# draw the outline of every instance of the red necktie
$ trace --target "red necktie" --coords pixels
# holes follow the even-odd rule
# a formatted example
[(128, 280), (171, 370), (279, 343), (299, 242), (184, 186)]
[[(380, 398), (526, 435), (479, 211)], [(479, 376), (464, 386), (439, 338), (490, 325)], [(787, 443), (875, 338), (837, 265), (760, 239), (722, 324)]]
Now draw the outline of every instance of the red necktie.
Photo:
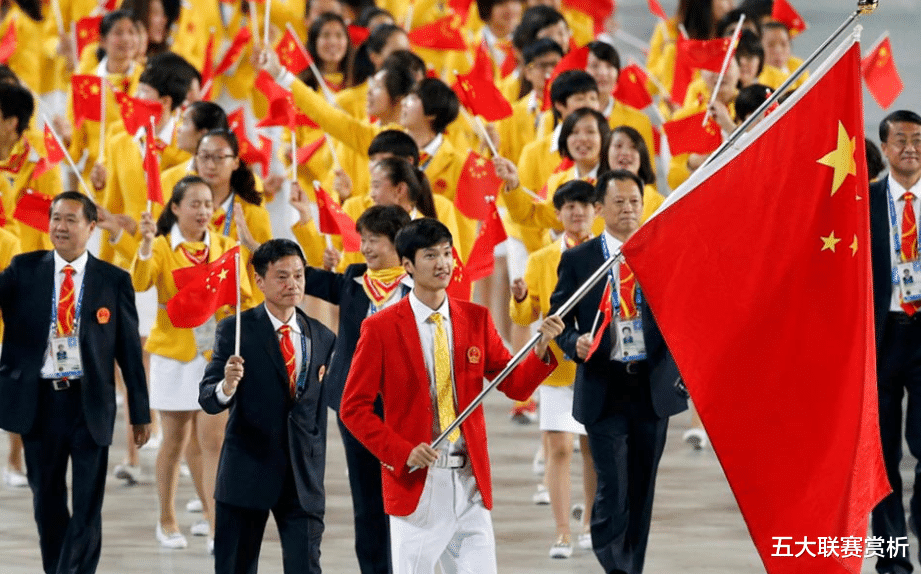
[(280, 345), (282, 355), (288, 375), (289, 381), (289, 392), (293, 398), (296, 393), (296, 363), (295, 352), (291, 336), (291, 327), (287, 325), (283, 325), (277, 330), (281, 334)]
[(637, 315), (635, 291), (636, 293), (636, 281), (633, 272), (625, 262), (620, 262), (619, 287), (619, 296), (620, 308), (619, 315), (621, 319), (630, 319)]
[[(918, 259), (918, 234), (917, 221), (913, 204), (915, 198), (914, 194), (910, 192), (906, 192), (902, 197), (905, 203), (902, 216), (901, 229), (901, 256), (903, 262), (913, 261)], [(921, 302), (901, 302), (901, 306), (910, 317), (921, 307)]]
[(59, 335), (69, 335), (73, 332), (75, 317), (75, 301), (74, 282), (72, 276), (75, 271), (72, 266), (66, 265), (62, 270), (65, 276), (61, 286), (58, 302), (57, 315), (57, 326)]

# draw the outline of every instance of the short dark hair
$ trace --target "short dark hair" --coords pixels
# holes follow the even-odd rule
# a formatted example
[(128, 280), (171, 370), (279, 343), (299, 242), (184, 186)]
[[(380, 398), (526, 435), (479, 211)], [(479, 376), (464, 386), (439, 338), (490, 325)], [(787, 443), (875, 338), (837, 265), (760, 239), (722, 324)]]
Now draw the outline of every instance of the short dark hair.
[(65, 191), (55, 196), (52, 200), (49, 212), (49, 218), (54, 208), (55, 204), (62, 200), (76, 201), (81, 203), (83, 215), (87, 221), (94, 222), (98, 221), (98, 213), (96, 205), (89, 197), (82, 193), (77, 191)]
[(138, 82), (148, 85), (156, 91), (160, 97), (167, 96), (171, 97), (171, 106), (169, 111), (173, 111), (185, 101), (192, 81), (195, 77), (190, 70), (179, 62), (189, 63), (179, 56), (171, 53), (162, 53), (150, 58), (145, 68), (138, 79)]
[(0, 82), (0, 110), (4, 119), (15, 117), (17, 120), (16, 129), (17, 135), (21, 136), (27, 128), (35, 109), (35, 101), (30, 91), (22, 85), (4, 82)]
[(735, 103), (735, 118), (737, 122), (741, 122), (745, 120), (761, 106), (773, 92), (771, 88), (762, 84), (756, 83), (739, 90)]
[(381, 153), (390, 153), (411, 162), (415, 167), (419, 162), (419, 148), (415, 141), (407, 133), (400, 130), (389, 129), (380, 132), (373, 138), (369, 146), (367, 153), (369, 157)]
[(392, 244), (399, 230), (410, 222), (411, 218), (403, 207), (396, 205), (375, 205), (368, 208), (358, 219), (356, 223), (356, 230), (359, 234), (363, 231), (386, 236)]
[(186, 175), (177, 182), (171, 192), (170, 198), (164, 206), (162, 211), (156, 222), (156, 235), (168, 236), (171, 231), (172, 227), (177, 221), (176, 215), (172, 211), (171, 206), (180, 204), (189, 188), (195, 185), (203, 185), (211, 191), (213, 199), (213, 191), (204, 179), (197, 175)]
[(878, 146), (868, 138), (865, 138), (865, 152), (867, 164), (868, 178), (871, 182), (881, 174), (885, 168), (885, 164), (880, 150)]
[(381, 68), (402, 68), (409, 72), (413, 83), (426, 76), (427, 69), (425, 61), (412, 51), (400, 49), (393, 52), (382, 62)]
[(395, 102), (409, 94), (412, 90), (415, 83), (415, 80), (410, 70), (403, 66), (389, 65), (384, 64), (378, 72), (384, 71), (383, 83), (390, 99)]
[(898, 110), (891, 113), (884, 118), (880, 124), (879, 129), (879, 136), (882, 143), (886, 142), (891, 128), (890, 124), (897, 122), (906, 122), (921, 125), (921, 117), (916, 112), (908, 110)]
[(406, 159), (396, 156), (392, 156), (381, 159), (372, 169), (380, 169), (385, 173), (390, 183), (395, 186), (405, 182), (407, 188), (408, 198), (419, 212), (425, 217), (436, 218), (437, 214), (431, 189), (427, 176), (419, 167), (411, 164)]
[(285, 257), (292, 256), (297, 256), (306, 267), (306, 260), (301, 249), (297, 243), (289, 239), (281, 238), (273, 238), (263, 243), (252, 253), (251, 260), (255, 273), (261, 277), (265, 277), (269, 265)]
[(619, 181), (632, 181), (637, 185), (641, 198), (644, 194), (644, 186), (642, 180), (635, 174), (625, 169), (617, 169), (603, 173), (598, 180), (595, 187), (595, 203), (603, 203), (605, 199), (610, 182), (614, 180)]
[(522, 58), (525, 65), (529, 64), (537, 58), (550, 53), (555, 53), (562, 57), (564, 56), (563, 48), (555, 41), (549, 38), (540, 38), (529, 44), (522, 50)]
[(458, 117), (460, 106), (459, 99), (452, 89), (441, 80), (434, 78), (425, 78), (411, 91), (420, 98), (425, 116), (435, 116), (431, 123), (431, 129), (437, 134), (443, 133), (448, 126)]
[(606, 171), (608, 166), (607, 157), (607, 151), (609, 146), (610, 134), (610, 127), (606, 118), (598, 111), (587, 107), (583, 107), (574, 111), (566, 117), (562, 124), (558, 141), (558, 149), (561, 156), (568, 159), (573, 159), (568, 148), (568, 138), (573, 132), (578, 122), (587, 117), (590, 117), (594, 119), (600, 135), (601, 145), (599, 152), (599, 171)]
[(102, 40), (111, 32), (113, 27), (121, 20), (127, 20), (137, 29), (133, 14), (129, 11), (123, 9), (119, 9), (108, 13), (102, 17), (99, 24), (100, 42), (96, 50), (96, 59), (101, 62), (105, 58), (106, 54)]
[(588, 44), (590, 53), (600, 60), (607, 62), (620, 72), (621, 64), (619, 55), (616, 49), (612, 45), (602, 41), (593, 41)]
[(769, 30), (777, 30), (785, 32), (789, 39), (791, 36), (790, 31), (787, 25), (778, 21), (770, 20), (765, 22), (762, 26), (762, 35)]
[(750, 30), (745, 29), (740, 33), (739, 42), (735, 53), (735, 57), (738, 62), (740, 57), (759, 57), (758, 75), (763, 70), (765, 58), (765, 52), (760, 37)]
[(240, 149), (237, 137), (233, 132), (226, 129), (216, 129), (208, 132), (201, 137), (196, 145), (195, 156), (196, 170), (198, 170), (197, 161), (198, 150), (206, 137), (219, 137), (225, 141), (239, 161), (238, 168), (231, 173), (230, 187), (237, 196), (248, 203), (255, 205), (262, 205), (263, 197), (256, 188), (256, 181), (252, 171), (240, 155)]
[(394, 241), (398, 256), (402, 259), (407, 259), (415, 264), (415, 257), (418, 250), (427, 248), (437, 245), (446, 241), (453, 246), (453, 239), (450, 231), (444, 224), (434, 218), (421, 218), (412, 221), (403, 227), (397, 234)]
[[(539, 5), (528, 8), (523, 14), (521, 21), (513, 33), (512, 39), (512, 43), (514, 47), (521, 51), (535, 40), (540, 31), (559, 22), (566, 22), (565, 18), (560, 12), (553, 8), (545, 5)], [(569, 47), (563, 47), (564, 50)]]
[[(597, 83), (593, 77), (583, 70), (568, 70), (559, 74), (552, 83), (550, 89), (550, 97), (553, 104), (560, 104), (565, 106), (568, 99), (575, 95), (591, 92), (599, 93), (599, 89)], [(559, 120), (559, 114), (554, 105), (553, 110), (554, 115)]]
[(229, 125), (227, 115), (224, 109), (219, 105), (213, 102), (207, 101), (197, 101), (192, 103), (188, 106), (190, 118), (196, 130), (205, 130), (209, 131), (216, 130), (229, 130)]
[(655, 171), (652, 167), (649, 151), (645, 140), (639, 132), (633, 126), (621, 125), (612, 130), (606, 155), (609, 155), (611, 145), (613, 145), (614, 134), (623, 134), (630, 139), (640, 156), (640, 166), (637, 174), (644, 183), (649, 184), (655, 183), (656, 179)]
[(520, 4), (523, 4), (522, 0), (476, 0), (476, 3), (479, 17), (485, 24), (491, 17), (493, 9), (497, 5), (503, 4), (514, 1)]
[(8, 65), (4, 64), (0, 64), (0, 83), (4, 83), (21, 84), (21, 83), (18, 77)]
[(724, 37), (729, 27), (737, 23), (743, 13), (747, 18), (742, 26), (749, 24), (755, 27), (754, 33), (759, 37), (761, 33), (761, 25), (759, 19), (743, 8), (736, 7), (725, 14), (716, 24), (716, 37)]
[(577, 202), (585, 204), (590, 204), (594, 203), (595, 187), (586, 181), (577, 179), (565, 182), (554, 192), (553, 199), (554, 209), (561, 210), (567, 202)]

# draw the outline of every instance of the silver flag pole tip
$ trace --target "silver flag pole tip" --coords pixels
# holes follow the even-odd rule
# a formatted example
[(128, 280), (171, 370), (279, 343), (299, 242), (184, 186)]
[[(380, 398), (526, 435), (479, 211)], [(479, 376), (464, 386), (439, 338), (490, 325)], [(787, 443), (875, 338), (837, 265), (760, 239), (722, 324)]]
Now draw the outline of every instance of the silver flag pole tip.
[(872, 13), (878, 6), (880, 0), (858, 0), (858, 12), (862, 15), (866, 15)]

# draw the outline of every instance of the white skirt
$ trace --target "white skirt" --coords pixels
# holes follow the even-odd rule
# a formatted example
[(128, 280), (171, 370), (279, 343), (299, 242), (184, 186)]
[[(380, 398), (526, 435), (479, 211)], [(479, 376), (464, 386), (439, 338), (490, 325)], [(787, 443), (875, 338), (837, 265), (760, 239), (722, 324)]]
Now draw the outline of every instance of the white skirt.
[(141, 337), (148, 337), (155, 321), (158, 309), (158, 296), (156, 287), (152, 287), (144, 292), (135, 292), (135, 300), (138, 317), (139, 327), (139, 333)]
[(199, 385), (208, 362), (200, 353), (192, 361), (185, 363), (169, 358), (155, 354), (151, 354), (150, 363), (150, 407), (157, 410), (170, 411), (196, 411), (201, 409), (198, 402), (199, 390)]
[(572, 414), (573, 404), (573, 385), (559, 387), (546, 385), (540, 385), (539, 390), (539, 423), (541, 431), (557, 431), (585, 435), (585, 427), (575, 420)]

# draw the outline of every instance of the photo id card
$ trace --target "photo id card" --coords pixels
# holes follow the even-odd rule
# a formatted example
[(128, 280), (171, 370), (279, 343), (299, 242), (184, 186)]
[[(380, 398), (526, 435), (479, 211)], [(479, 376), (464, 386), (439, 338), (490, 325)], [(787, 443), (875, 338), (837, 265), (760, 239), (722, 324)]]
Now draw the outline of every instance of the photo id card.
[(897, 265), (896, 274), (901, 292), (901, 300), (905, 302), (913, 302), (921, 300), (921, 262), (916, 261), (902, 263)]
[(637, 317), (628, 320), (615, 317), (612, 323), (612, 339), (616, 341), (612, 352), (611, 359), (622, 362), (629, 362), (642, 360), (646, 359), (646, 352), (641, 317)]
[(66, 337), (52, 338), (50, 351), (51, 355), (55, 378), (78, 378), (82, 377), (82, 365), (79, 347), (78, 337)]
[(217, 323), (213, 315), (203, 324), (193, 329), (193, 334), (196, 346), (197, 354), (204, 354), (209, 351), (212, 351), (215, 339)]

